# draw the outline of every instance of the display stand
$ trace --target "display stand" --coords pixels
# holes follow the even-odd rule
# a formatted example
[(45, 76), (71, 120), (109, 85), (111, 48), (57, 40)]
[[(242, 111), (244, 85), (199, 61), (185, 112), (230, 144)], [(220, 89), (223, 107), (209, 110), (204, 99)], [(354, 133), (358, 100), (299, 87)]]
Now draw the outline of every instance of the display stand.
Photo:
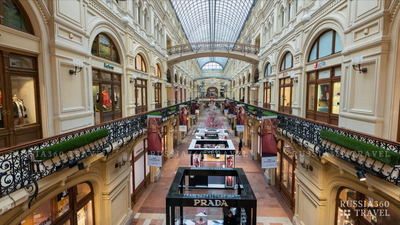
[[(235, 168), (235, 148), (231, 140), (202, 139), (193, 139), (188, 149), (188, 152), (191, 156), (191, 166), (194, 167), (227, 168)], [(195, 177), (193, 176), (189, 178), (189, 188), (234, 188), (236, 183), (234, 177), (226, 176), (228, 177), (209, 176)]]
[[(240, 221), (249, 225), (257, 225), (257, 199), (242, 168), (205, 168), (183, 167), (179, 167), (166, 197), (166, 225), (184, 224), (183, 211), (183, 207), (217, 207), (227, 209), (233, 207), (237, 208), (236, 216), (240, 213)], [(239, 184), (237, 189), (236, 194), (184, 194), (185, 176), (230, 176), (235, 177)], [(197, 218), (200, 222), (204, 223), (204, 219), (207, 221), (206, 225), (210, 225), (210, 221), (205, 218), (203, 218), (201, 222), (200, 220), (200, 216), (205, 216), (197, 214), (195, 219), (192, 223), (197, 224)], [(179, 208), (179, 215), (176, 215), (176, 208)], [(175, 220), (177, 216), (179, 219)]]

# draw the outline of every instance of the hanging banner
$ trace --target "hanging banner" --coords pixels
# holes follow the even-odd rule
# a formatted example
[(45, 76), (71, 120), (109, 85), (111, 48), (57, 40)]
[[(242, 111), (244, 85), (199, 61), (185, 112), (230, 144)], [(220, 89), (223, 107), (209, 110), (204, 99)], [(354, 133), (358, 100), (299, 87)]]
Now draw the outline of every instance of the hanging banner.
[[(235, 168), (235, 164), (234, 155), (226, 155), (225, 167), (228, 168)], [(235, 177), (231, 176), (226, 176), (225, 179), (225, 186), (228, 187), (233, 187), (235, 183)]]
[(224, 113), (227, 114), (228, 114), (229, 108), (229, 103), (227, 99), (224, 101)]
[(161, 130), (162, 118), (161, 116), (147, 116), (147, 121), (148, 143), (148, 164), (149, 166), (153, 166), (162, 167), (162, 134)]
[(244, 105), (242, 104), (238, 104), (236, 108), (237, 108), (237, 120), (236, 131), (244, 131), (244, 120), (245, 122), (244, 115), (245, 117), (244, 110)]
[(228, 115), (229, 113), (229, 118), (231, 118), (234, 112), (234, 102), (233, 101), (229, 101), (229, 108)]
[(262, 117), (262, 129), (261, 133), (262, 137), (262, 168), (277, 168), (277, 116), (264, 116), (266, 117)]
[(179, 108), (180, 109), (179, 112), (180, 112), (179, 115), (179, 131), (183, 131), (186, 132), (187, 130), (187, 105), (180, 105)]
[(199, 101), (197, 100), (193, 102), (191, 102), (191, 115), (194, 115), (199, 112), (196, 111), (199, 111)]

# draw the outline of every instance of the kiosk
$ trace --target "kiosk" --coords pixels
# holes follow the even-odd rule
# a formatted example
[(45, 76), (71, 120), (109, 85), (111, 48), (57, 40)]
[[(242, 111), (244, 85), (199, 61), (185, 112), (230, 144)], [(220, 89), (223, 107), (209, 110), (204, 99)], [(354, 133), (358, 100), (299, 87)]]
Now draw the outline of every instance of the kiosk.
[(227, 129), (223, 129), (207, 128), (200, 128), (202, 129), (198, 129), (195, 131), (195, 135), (196, 139), (214, 139), (225, 140), (228, 138), (229, 132)]
[[(206, 168), (184, 167), (179, 167), (166, 197), (166, 225), (200, 224), (213, 225), (223, 223), (223, 215), (218, 215), (220, 216), (219, 220), (207, 218), (206, 213), (200, 213), (193, 216), (193, 218), (184, 218), (184, 207), (205, 209), (209, 207), (226, 209), (235, 208), (237, 217), (240, 219), (242, 225), (246, 224), (251, 225), (256, 225), (257, 213), (257, 199), (242, 168)], [(231, 190), (229, 194), (220, 194), (217, 192), (214, 194), (187, 194), (187, 192), (184, 188), (185, 182), (187, 176), (231, 176), (236, 178), (239, 184), (237, 190)]]
[[(188, 154), (192, 155), (191, 156), (191, 167), (200, 167), (223, 168), (235, 168), (235, 148), (231, 140), (205, 139), (193, 139), (188, 149)], [(221, 176), (191, 176), (189, 179), (189, 187), (194, 188), (235, 188), (235, 178), (228, 176), (225, 177)]]

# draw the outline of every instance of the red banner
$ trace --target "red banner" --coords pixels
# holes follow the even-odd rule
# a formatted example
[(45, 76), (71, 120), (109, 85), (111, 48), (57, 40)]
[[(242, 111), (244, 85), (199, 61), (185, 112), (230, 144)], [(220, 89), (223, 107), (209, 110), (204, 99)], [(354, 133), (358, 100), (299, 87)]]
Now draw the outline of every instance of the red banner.
[(276, 168), (277, 166), (277, 117), (275, 116), (265, 116), (267, 117), (262, 117), (262, 128), (261, 132), (262, 138), (262, 168)]

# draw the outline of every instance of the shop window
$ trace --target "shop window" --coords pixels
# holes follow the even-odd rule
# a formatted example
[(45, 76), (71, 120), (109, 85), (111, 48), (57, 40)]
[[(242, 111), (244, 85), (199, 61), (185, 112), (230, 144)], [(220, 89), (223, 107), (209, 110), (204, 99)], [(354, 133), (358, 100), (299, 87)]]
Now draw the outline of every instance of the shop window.
[(384, 225), (388, 224), (395, 225), (400, 225), (400, 215), (396, 214), (391, 210), (389, 201), (385, 200), (378, 200), (364, 194), (360, 192), (347, 188), (340, 188), (336, 200), (336, 216), (335, 225), (351, 225), (355, 224), (368, 225)]
[(137, 56), (136, 54), (135, 65), (135, 69), (143, 72), (147, 72), (147, 69), (146, 64), (142, 56), (138, 54)]
[(121, 79), (120, 75), (103, 71), (92, 69), (93, 85), (93, 97), (94, 109), (95, 113), (94, 120), (96, 125), (104, 122), (114, 120), (122, 117), (121, 104)]
[(336, 67), (327, 69), (321, 70), (308, 73), (307, 84), (307, 113), (306, 117), (312, 119), (323, 122), (331, 124), (338, 125), (338, 118), (340, 103), (340, 87), (341, 67)]
[(342, 45), (341, 40), (337, 32), (333, 30), (330, 30), (320, 35), (314, 43), (309, 56), (309, 61), (311, 61), (327, 56), (337, 53), (342, 51)]
[(251, 76), (252, 75), (248, 74), (248, 83), (252, 82), (251, 81)]
[(267, 82), (264, 82), (264, 86), (263, 99), (263, 107), (269, 109), (270, 109), (271, 97), (271, 83)]
[(92, 48), (91, 51), (92, 55), (100, 57), (114, 62), (119, 63), (119, 57), (118, 52), (116, 47), (109, 37), (105, 34), (100, 33), (102, 34), (97, 35), (92, 44)]
[(272, 64), (268, 63), (265, 69), (264, 76), (265, 77), (267, 77), (271, 75), (271, 65)]
[(171, 74), (170, 70), (167, 70), (167, 83), (171, 83), (172, 81)]
[(40, 109), (39, 105), (38, 82), (37, 60), (33, 57), (0, 51), (0, 59), (3, 65), (9, 65), (9, 69), (0, 71), (0, 130), (5, 130), (0, 133), (0, 148), (8, 147), (41, 138)]
[(178, 81), (177, 74), (175, 74), (175, 78), (173, 79), (175, 79), (175, 83), (179, 82)]
[(139, 78), (135, 80), (135, 90), (136, 108), (136, 113), (140, 113), (148, 111), (147, 110), (147, 80), (141, 79), (139, 79)]
[(291, 53), (289, 52), (287, 52), (284, 57), (281, 63), (281, 68), (280, 66), (281, 71), (289, 69), (293, 67), (293, 57)]
[(1, 16), (0, 23), (3, 25), (11, 27), (25, 32), (32, 33), (32, 30), (30, 22), (27, 18), (28, 18), (27, 15), (20, 4), (18, 0), (2, 0), (2, 7), (0, 7), (0, 12)]
[(296, 159), (294, 151), (288, 143), (281, 140), (278, 141), (277, 160), (277, 166), (275, 179), (275, 185), (290, 208), (294, 211), (295, 204), (295, 200), (296, 186), (295, 179)]
[(291, 108), (293, 100), (293, 79), (289, 78), (284, 78), (279, 80), (279, 97), (280, 95), (279, 102), (279, 111), (280, 111), (292, 114), (292, 108)]
[(76, 224), (93, 225), (94, 223), (93, 212), (94, 214), (93, 205), (93, 193), (91, 187), (89, 183), (83, 183), (63, 191), (46, 202), (33, 211), (31, 214), (21, 221), (20, 225), (30, 225), (53, 224)]

